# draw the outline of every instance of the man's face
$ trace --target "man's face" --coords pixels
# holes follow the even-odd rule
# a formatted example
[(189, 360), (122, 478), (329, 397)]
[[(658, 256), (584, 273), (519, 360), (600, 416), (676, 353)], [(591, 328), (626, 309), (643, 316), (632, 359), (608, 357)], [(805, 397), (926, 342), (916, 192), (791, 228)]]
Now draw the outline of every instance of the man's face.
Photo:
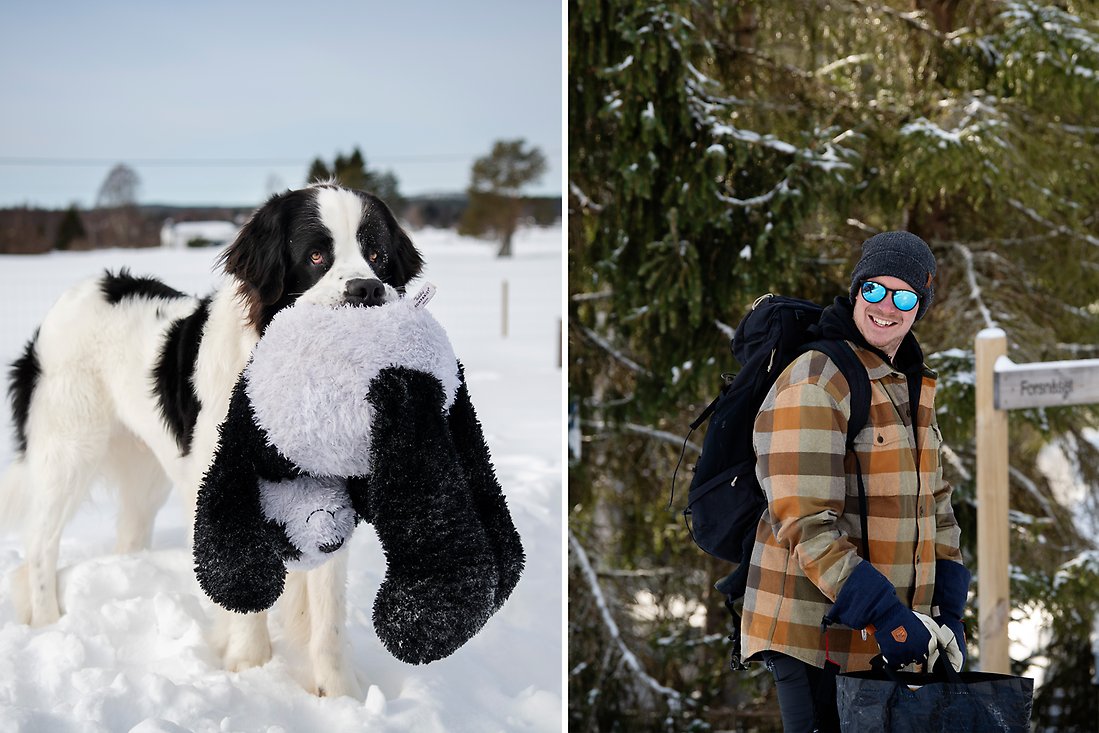
[[(907, 312), (901, 311), (895, 307), (891, 291), (882, 301), (875, 303), (867, 303), (860, 289), (854, 305), (854, 320), (857, 327), (868, 343), (884, 352), (892, 359), (904, 338), (912, 328), (919, 310), (918, 306)], [(888, 276), (877, 276), (869, 279), (879, 283), (889, 289), (912, 290), (911, 286), (899, 278)]]

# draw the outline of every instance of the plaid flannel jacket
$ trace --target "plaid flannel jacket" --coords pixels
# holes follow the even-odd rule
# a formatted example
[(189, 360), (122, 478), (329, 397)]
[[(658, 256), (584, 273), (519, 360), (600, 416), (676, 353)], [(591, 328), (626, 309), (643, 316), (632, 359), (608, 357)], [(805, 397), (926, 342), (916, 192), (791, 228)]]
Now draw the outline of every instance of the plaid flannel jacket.
[[(850, 392), (846, 381), (833, 362), (820, 352), (807, 352), (789, 365), (769, 392), (756, 419), (754, 444), (757, 455), (757, 474), (769, 502), (758, 526), (744, 602), (742, 641), (745, 659), (765, 650), (781, 652), (821, 668), (828, 657), (846, 671), (865, 670), (878, 650), (872, 634), (835, 625), (822, 634), (822, 621), (856, 564), (863, 561), (855, 462), (845, 449), (847, 422), (850, 415)], [(851, 344), (871, 380), (871, 402), (868, 423), (855, 439), (867, 493), (869, 547), (873, 565), (892, 582), (902, 603), (929, 616), (937, 558), (961, 562), (959, 531), (951, 504), (951, 486), (943, 480), (939, 457), (941, 437), (934, 414), (935, 374), (925, 369), (913, 427), (906, 378), (875, 353)], [(919, 446), (918, 464), (913, 438)]]

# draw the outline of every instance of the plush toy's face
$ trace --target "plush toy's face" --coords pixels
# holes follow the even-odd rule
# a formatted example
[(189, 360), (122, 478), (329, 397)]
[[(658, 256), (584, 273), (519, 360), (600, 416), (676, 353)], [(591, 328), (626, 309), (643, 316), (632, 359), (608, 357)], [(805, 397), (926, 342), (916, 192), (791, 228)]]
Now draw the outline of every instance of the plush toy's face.
[(278, 482), (259, 481), (261, 508), (265, 519), (278, 525), (283, 529), (293, 549), (287, 547), (286, 566), (292, 570), (306, 570), (319, 566), (344, 545), (356, 526), (356, 513), (351, 504), (346, 480), (337, 478), (320, 478), (305, 475)]
[(429, 313), (404, 299), (373, 308), (330, 308), (301, 302), (277, 314), (266, 330), (246, 371), (247, 389), (257, 423), (280, 453), (296, 465), (314, 476), (362, 476), (370, 473), (370, 408), (364, 398), (374, 377), (385, 367), (399, 365), (434, 375), (443, 384), (447, 409), (453, 401), (458, 385), (456, 358), (443, 329)]

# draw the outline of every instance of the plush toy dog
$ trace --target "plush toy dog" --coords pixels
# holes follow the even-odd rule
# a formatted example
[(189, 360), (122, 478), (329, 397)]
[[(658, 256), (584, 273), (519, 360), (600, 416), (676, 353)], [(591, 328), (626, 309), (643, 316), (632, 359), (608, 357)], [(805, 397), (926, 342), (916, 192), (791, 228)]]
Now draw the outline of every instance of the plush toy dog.
[(286, 570), (316, 567), (342, 546), (360, 519), (374, 524), (387, 560), (387, 573), (374, 602), (374, 628), (386, 648), (400, 660), (418, 664), (446, 657), (471, 638), (506, 600), (521, 574), (525, 558), (465, 385), (463, 372), (440, 324), (409, 298), (379, 306), (334, 308), (300, 303), (279, 312), (268, 326), (234, 390), (215, 456), (198, 494), (193, 552), (199, 584), (212, 600), (233, 611), (252, 612), (269, 608), (282, 593)]

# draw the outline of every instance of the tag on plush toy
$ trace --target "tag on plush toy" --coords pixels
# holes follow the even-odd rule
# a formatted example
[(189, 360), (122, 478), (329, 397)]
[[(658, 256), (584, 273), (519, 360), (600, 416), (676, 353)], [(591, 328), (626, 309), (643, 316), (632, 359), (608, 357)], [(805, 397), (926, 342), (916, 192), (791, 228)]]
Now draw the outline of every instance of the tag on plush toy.
[(433, 284), (428, 282), (424, 284), (422, 288), (417, 292), (413, 299), (413, 308), (424, 308), (430, 300), (434, 297), (437, 289)]

